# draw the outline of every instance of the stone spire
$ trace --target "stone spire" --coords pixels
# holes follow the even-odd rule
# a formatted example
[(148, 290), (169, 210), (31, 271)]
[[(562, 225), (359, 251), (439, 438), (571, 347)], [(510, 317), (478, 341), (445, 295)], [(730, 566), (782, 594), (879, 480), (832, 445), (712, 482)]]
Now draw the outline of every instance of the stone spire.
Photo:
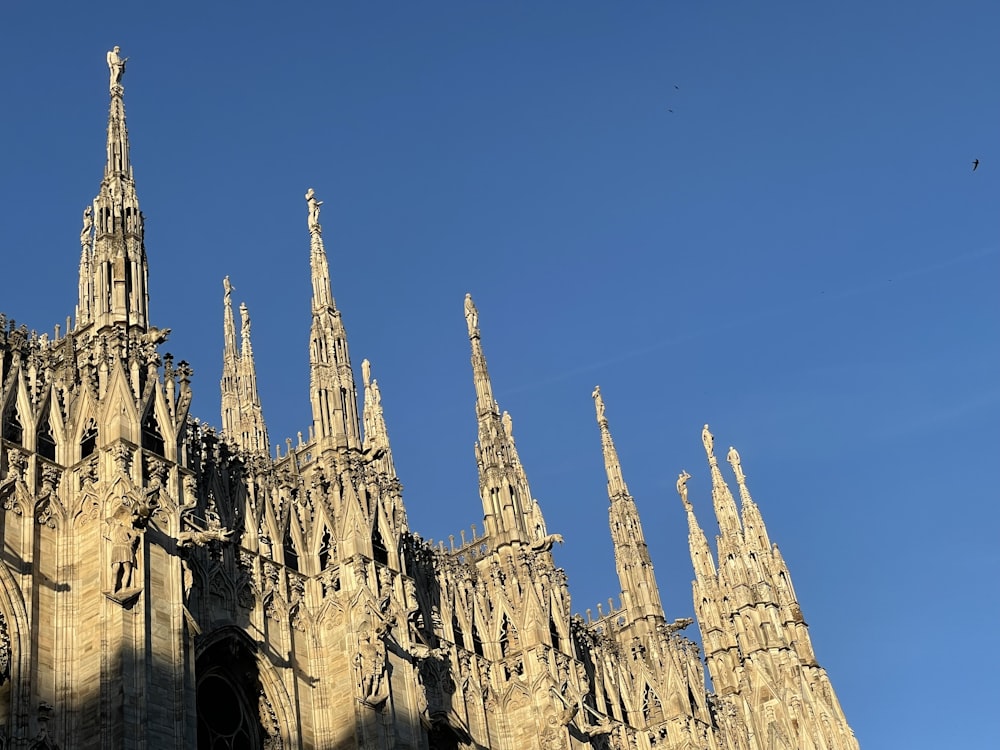
[(237, 440), (240, 433), (241, 410), (239, 399), (239, 356), (233, 314), (231, 296), (233, 289), (228, 276), (223, 279), (224, 295), (224, 317), (223, 321), (224, 335), (223, 370), (220, 384), (221, 396), (221, 412), (223, 433)]
[(664, 614), (651, 560), (645, 540), (637, 508), (623, 478), (619, 460), (610, 432), (602, 395), (598, 385), (593, 392), (597, 419), (601, 434), (603, 455), (608, 482), (607, 488), (610, 501), (609, 518), (617, 571), (622, 589), (622, 600), (629, 624), (641, 618), (663, 618)]
[(371, 379), (371, 366), (369, 360), (365, 359), (361, 362), (364, 388), (363, 423), (364, 427), (364, 450), (370, 453), (374, 460), (378, 461), (382, 471), (392, 477), (396, 476), (381, 400), (381, 393), (377, 380)]
[(478, 425), (478, 441), (475, 447), (480, 483), (480, 493), (483, 504), (485, 530), (496, 546), (513, 543), (523, 543), (546, 536), (544, 522), (531, 497), (529, 486), (518, 456), (512, 433), (512, 421), (508, 413), (501, 414), (494, 396), (482, 346), (478, 312), (470, 294), (465, 297), (464, 309), (472, 352), (471, 358), (476, 396), (476, 410)]
[(360, 427), (355, 386), (348, 349), (346, 332), (332, 296), (329, 266), (323, 241), (319, 215), (322, 202), (316, 198), (314, 190), (310, 188), (305, 195), (308, 207), (308, 227), (310, 234), (310, 259), (312, 287), (312, 323), (310, 337), (310, 398), (313, 416), (313, 436), (323, 446), (361, 448)]
[(732, 536), (740, 536), (742, 532), (739, 516), (735, 501), (729, 488), (722, 476), (714, 450), (714, 438), (707, 424), (702, 429), (702, 439), (708, 460), (711, 474), (713, 503), (723, 541)]
[[(711, 468), (713, 504), (720, 528), (717, 571), (712, 575), (711, 554), (695, 519), (681, 479), (677, 484), (689, 516), (689, 541), (696, 577), (692, 588), (708, 670), (718, 696), (732, 696), (729, 704), (742, 714), (744, 726), (755, 726), (757, 735), (768, 738), (768, 746), (839, 750), (857, 750), (857, 744), (824, 669), (817, 664), (806, 625), (792, 587), (790, 573), (776, 545), (771, 545), (758, 507), (749, 494), (739, 452), (730, 447), (727, 458), (735, 474), (741, 497), (741, 514), (724, 480), (713, 451), (714, 440), (706, 425), (702, 435)], [(820, 717), (824, 729), (821, 742), (810, 721), (803, 721), (803, 716)]]
[[(77, 308), (77, 330), (93, 323), (99, 328), (113, 325), (122, 325), (146, 330), (148, 326), (148, 268), (144, 242), (143, 217), (139, 209), (129, 151), (129, 142), (124, 112), (122, 79), (127, 58), (121, 58), (117, 46), (106, 55), (110, 73), (110, 105), (107, 136), (105, 169), (99, 192), (93, 203), (92, 216), (84, 215), (84, 230), (81, 234), (80, 299)], [(88, 250), (91, 225), (93, 229), (93, 248)]]
[(254, 453), (266, 454), (270, 448), (257, 386), (256, 373), (250, 336), (250, 322), (249, 313), (245, 303), (240, 305), (241, 327), (241, 346), (238, 350), (231, 298), (233, 289), (228, 276), (224, 280), (224, 341), (223, 372), (221, 384), (223, 432), (234, 440), (241, 449)]
[(239, 362), (239, 377), (238, 381), (242, 420), (239, 442), (244, 449), (256, 453), (268, 454), (269, 442), (257, 385), (257, 379), (250, 334), (250, 319), (248, 309), (244, 302), (240, 306), (241, 326), (241, 354)]
[(741, 515), (742, 526), (744, 531), (744, 538), (747, 544), (759, 552), (770, 552), (771, 544), (759, 509), (752, 498), (746, 483), (746, 477), (741, 464), (741, 457), (735, 448), (730, 446), (727, 456), (727, 462), (731, 465), (737, 480), (738, 490), (740, 495)]

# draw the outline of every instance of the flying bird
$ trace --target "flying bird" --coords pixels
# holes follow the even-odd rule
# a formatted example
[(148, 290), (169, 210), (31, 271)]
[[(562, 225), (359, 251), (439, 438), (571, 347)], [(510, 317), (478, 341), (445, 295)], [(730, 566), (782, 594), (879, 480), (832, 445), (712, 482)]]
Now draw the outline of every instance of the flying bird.
[(972, 162), (973, 168), (973, 172), (977, 170), (978, 167), (980, 162), (978, 158)]

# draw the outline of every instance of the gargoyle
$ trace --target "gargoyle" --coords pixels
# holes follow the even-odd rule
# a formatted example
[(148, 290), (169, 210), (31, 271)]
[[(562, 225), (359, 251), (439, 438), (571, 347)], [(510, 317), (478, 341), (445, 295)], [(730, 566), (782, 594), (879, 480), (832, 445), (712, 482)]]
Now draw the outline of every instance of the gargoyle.
[(530, 544), (532, 550), (545, 552), (551, 550), (551, 549), (555, 543), (562, 544), (564, 540), (562, 534), (550, 534)]

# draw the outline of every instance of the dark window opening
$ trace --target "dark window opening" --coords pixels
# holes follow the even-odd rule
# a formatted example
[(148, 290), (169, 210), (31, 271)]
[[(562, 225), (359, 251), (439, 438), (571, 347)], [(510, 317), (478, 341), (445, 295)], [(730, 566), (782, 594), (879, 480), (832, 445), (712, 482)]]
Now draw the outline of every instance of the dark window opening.
[(472, 629), (473, 650), (476, 655), (480, 656), (484, 656), (483, 644), (475, 622), (473, 622)]
[(283, 547), (284, 563), (286, 567), (297, 572), (299, 571), (299, 558), (292, 538), (290, 525), (285, 534), (283, 542)]
[(3, 421), (3, 438), (13, 443), (22, 444), (23, 436), (23, 429), (16, 406), (12, 401), (4, 414)]
[(464, 633), (456, 614), (452, 616), (452, 628), (456, 645), (463, 649), (467, 649)]
[(321, 570), (326, 568), (329, 563), (332, 545), (331, 534), (328, 527), (324, 526), (324, 532), (321, 541), (319, 551), (319, 562)]
[(371, 541), (372, 541), (373, 558), (376, 563), (384, 565), (388, 565), (389, 561), (388, 551), (385, 544), (379, 529), (377, 517), (373, 525)]
[(41, 456), (51, 461), (55, 461), (56, 453), (56, 445), (49, 422), (47, 420), (39, 430), (36, 436), (36, 452)]
[(90, 419), (87, 424), (82, 434), (80, 446), (81, 454), (81, 460), (86, 458), (95, 453), (98, 435), (98, 430), (96, 424), (93, 419)]
[(164, 455), (164, 440), (153, 409), (151, 408), (148, 413), (142, 424), (142, 431), (141, 442), (143, 448), (159, 455)]

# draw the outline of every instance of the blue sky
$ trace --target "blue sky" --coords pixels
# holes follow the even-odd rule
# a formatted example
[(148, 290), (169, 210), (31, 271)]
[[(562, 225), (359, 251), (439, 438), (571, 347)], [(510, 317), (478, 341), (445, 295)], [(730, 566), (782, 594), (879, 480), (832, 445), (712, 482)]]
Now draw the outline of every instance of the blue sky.
[(280, 9), (270, 3), (102, 5), (57, 3), (6, 8), (0, 36), (3, 235), (0, 239), (0, 310), (42, 331), (65, 319), (75, 304), (80, 215), (97, 191), (103, 164), (107, 101), (105, 51), (115, 44), (130, 58), (124, 84), (136, 179), (147, 228), (153, 322), (174, 329), (166, 348), (195, 367), (193, 413), (218, 425), (223, 275), (228, 274), (250, 312), (265, 414), (274, 443), (307, 428), (308, 241), (303, 193), (312, 186), (323, 201), (324, 238), (356, 368), (366, 356), (379, 383), (412, 528), (437, 540), (482, 520), (472, 448), (476, 433), (462, 297), (473, 292), (499, 405), (511, 412), (522, 459), (550, 529), (567, 537), (556, 558), (567, 569), (577, 612), (617, 594), (599, 436), (589, 393), (600, 383), (627, 481), (640, 509), (669, 618), (692, 615), (685, 518), (672, 486), (683, 467), (702, 526), (714, 530), (700, 428), (708, 421), (720, 446), (736, 445), (771, 534), (788, 563), (822, 662), (863, 747), (982, 747), (997, 698), (998, 521), (1000, 270), (997, 5), (989, 2), (839, 3), (331, 3)]

